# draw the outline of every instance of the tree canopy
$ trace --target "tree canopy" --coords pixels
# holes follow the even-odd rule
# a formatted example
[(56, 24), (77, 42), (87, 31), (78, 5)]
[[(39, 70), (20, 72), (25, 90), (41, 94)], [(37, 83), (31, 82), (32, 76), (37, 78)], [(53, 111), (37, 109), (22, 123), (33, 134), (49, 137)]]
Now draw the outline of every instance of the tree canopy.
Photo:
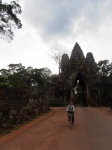
[(59, 73), (60, 75), (61, 63), (61, 59), (63, 54), (68, 53), (66, 48), (63, 46), (58, 44), (53, 47), (52, 48), (50, 52), (50, 56), (56, 63), (57, 64), (58, 64), (59, 69)]
[(50, 69), (46, 68), (36, 69), (38, 68), (29, 67), (25, 68), (25, 66), (24, 66), (20, 63), (18, 64), (10, 64), (8, 65), (9, 69), (1, 69), (0, 72), (0, 87), (5, 87), (9, 86), (16, 87), (22, 87), (39, 86), (47, 85), (49, 84), (51, 79), (50, 80), (51, 73)]
[(112, 63), (109, 63), (109, 60), (101, 60), (97, 63), (97, 67), (98, 75), (103, 76), (109, 76), (111, 74), (112, 70)]
[(2, 0), (0, 0), (0, 38), (4, 38), (8, 40), (9, 41), (13, 39), (14, 35), (13, 29), (15, 28), (20, 29), (22, 26), (21, 20), (18, 18), (18, 14), (21, 14), (22, 10), (21, 12), (21, 6), (15, 1), (10, 2), (10, 4), (6, 3), (2, 3)]

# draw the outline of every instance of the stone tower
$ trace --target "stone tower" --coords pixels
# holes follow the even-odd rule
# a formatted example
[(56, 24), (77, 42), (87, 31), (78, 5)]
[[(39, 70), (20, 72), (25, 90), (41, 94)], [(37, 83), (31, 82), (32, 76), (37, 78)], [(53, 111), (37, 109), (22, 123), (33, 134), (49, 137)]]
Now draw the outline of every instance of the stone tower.
[[(69, 92), (69, 96), (70, 97), (66, 99), (73, 99), (74, 103), (76, 101), (77, 97), (80, 97), (81, 100), (80, 100), (83, 105), (86, 106), (87, 106), (90, 100), (89, 100), (91, 96), (91, 92), (93, 95), (93, 89), (95, 88), (97, 80), (96, 69), (96, 64), (92, 53), (88, 52), (85, 59), (85, 57), (81, 48), (77, 42), (76, 43), (71, 53), (70, 59), (69, 59), (67, 54), (65, 54), (62, 56), (61, 65), (61, 70), (60, 79), (62, 82), (64, 86), (64, 89), (65, 91), (71, 91), (71, 93)], [(67, 96), (68, 97), (66, 93), (68, 93), (68, 92), (65, 92), (65, 100)], [(67, 87), (67, 83), (69, 83), (69, 86), (68, 86)], [(92, 100), (91, 100), (92, 102), (94, 101)], [(67, 88), (69, 87), (69, 89)]]
[(69, 58), (67, 54), (63, 54), (62, 56), (61, 63), (61, 72), (59, 75), (59, 80), (54, 84), (56, 96), (58, 97), (56, 101), (57, 101), (57, 104), (62, 104), (61, 106), (66, 104), (71, 98), (75, 104), (80, 104), (84, 106), (92, 105), (95, 106), (100, 104), (106, 104), (111, 101), (112, 101), (112, 84), (110, 84), (110, 81), (107, 81), (107, 78), (97, 76), (97, 67), (93, 54), (90, 52), (87, 53), (86, 57), (85, 57), (81, 48), (78, 43), (76, 43), (72, 50), (70, 58)]
[(70, 71), (70, 63), (69, 58), (67, 54), (63, 54), (62, 56), (61, 63), (61, 73), (68, 74)]
[(70, 59), (70, 67), (71, 73), (74, 72), (79, 71), (83, 71), (84, 67), (85, 59), (83, 52), (78, 43), (76, 43), (72, 51)]

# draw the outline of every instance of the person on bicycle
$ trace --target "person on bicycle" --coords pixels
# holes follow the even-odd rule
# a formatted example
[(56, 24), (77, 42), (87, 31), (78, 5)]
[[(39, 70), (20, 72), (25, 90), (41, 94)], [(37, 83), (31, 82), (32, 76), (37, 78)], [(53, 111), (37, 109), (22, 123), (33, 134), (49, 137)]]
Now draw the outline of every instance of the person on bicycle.
[(72, 102), (71, 100), (67, 107), (66, 111), (68, 112), (68, 122), (69, 120), (69, 113), (72, 114), (72, 123), (74, 126), (74, 114), (75, 108)]

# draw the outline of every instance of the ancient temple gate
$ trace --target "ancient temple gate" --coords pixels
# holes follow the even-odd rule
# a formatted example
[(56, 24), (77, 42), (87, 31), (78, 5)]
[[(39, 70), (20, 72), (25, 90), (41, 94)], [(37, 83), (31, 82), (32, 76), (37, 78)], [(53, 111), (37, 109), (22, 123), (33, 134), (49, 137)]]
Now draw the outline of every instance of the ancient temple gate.
[[(58, 85), (59, 85), (58, 89), (60, 92), (61, 90), (63, 94), (61, 96), (59, 93), (59, 97), (58, 100), (55, 100), (55, 102), (59, 100), (60, 98), (63, 106), (64, 105), (71, 99), (73, 100), (76, 105), (80, 105), (79, 104), (84, 106), (93, 105), (95, 106), (103, 103), (100, 101), (103, 101), (104, 95), (102, 91), (102, 87), (104, 91), (105, 87), (108, 87), (107, 88), (110, 92), (111, 93), (112, 87), (110, 84), (106, 84), (106, 86), (105, 86), (104, 82), (102, 85), (100, 77), (97, 75), (96, 68), (96, 64), (92, 53), (91, 52), (87, 53), (86, 58), (83, 53), (83, 52), (78, 43), (76, 43), (72, 51), (70, 58), (69, 58), (67, 54), (63, 54), (62, 56), (61, 63), (61, 72), (59, 76)], [(106, 95), (107, 93), (109, 101), (111, 98), (111, 96), (112, 95), (107, 92), (105, 95)]]

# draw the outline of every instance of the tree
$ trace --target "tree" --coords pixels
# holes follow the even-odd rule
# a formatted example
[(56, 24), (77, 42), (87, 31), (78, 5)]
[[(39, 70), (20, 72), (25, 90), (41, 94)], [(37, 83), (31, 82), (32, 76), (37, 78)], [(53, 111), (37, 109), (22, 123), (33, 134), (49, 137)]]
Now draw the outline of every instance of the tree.
[(7, 85), (7, 81), (4, 77), (0, 75), (0, 87), (5, 87)]
[(11, 74), (13, 74), (24, 70), (25, 68), (26, 67), (21, 65), (23, 64), (20, 63), (18, 64), (10, 64), (8, 65), (10, 73)]
[(25, 66), (24, 66), (20, 63), (18, 64), (10, 64), (8, 65), (10, 74), (9, 79), (9, 84), (15, 87), (24, 87), (28, 86), (28, 82), (27, 81), (29, 77), (29, 73), (28, 75), (26, 68), (25, 70)]
[(16, 15), (21, 14), (22, 10), (21, 12), (21, 7), (17, 2), (13, 1), (10, 4), (6, 3), (2, 3), (2, 0), (0, 0), (0, 38), (4, 38), (8, 40), (8, 41), (12, 40), (14, 36), (13, 29), (14, 28), (20, 29), (22, 26), (21, 21), (18, 17), (18, 16)]
[(0, 87), (5, 86), (7, 86), (9, 84), (9, 80), (8, 79), (10, 75), (10, 74), (9, 70), (5, 69), (1, 69), (0, 72)]
[(51, 49), (51, 54), (50, 55), (53, 60), (58, 64), (59, 69), (59, 73), (60, 75), (61, 63), (61, 58), (64, 53), (65, 55), (65, 53), (67, 50), (62, 46), (58, 44), (59, 45), (57, 45)]
[(38, 68), (33, 69), (32, 67), (27, 67), (27, 69), (20, 63), (18, 64), (10, 64), (8, 65), (9, 69), (1, 69), (0, 72), (0, 87), (4, 86), (21, 87), (39, 86), (41, 86), (48, 85), (50, 82), (50, 77), (51, 73), (50, 69), (46, 68), (36, 69)]
[(0, 72), (1, 76), (5, 78), (5, 79), (9, 79), (8, 78), (10, 74), (9, 70), (5, 69), (1, 69)]
[(112, 71), (112, 63), (108, 63), (110, 62), (107, 60), (102, 60), (98, 62), (97, 67), (98, 74), (101, 76), (109, 76)]
[(46, 68), (42, 68), (40, 69), (34, 68), (36, 69), (33, 69), (29, 79), (30, 79), (30, 85), (32, 85), (36, 86), (34, 85), (39, 86), (37, 85), (41, 86), (40, 85), (42, 86), (48, 84), (50, 81), (50, 76), (51, 72), (50, 69)]

